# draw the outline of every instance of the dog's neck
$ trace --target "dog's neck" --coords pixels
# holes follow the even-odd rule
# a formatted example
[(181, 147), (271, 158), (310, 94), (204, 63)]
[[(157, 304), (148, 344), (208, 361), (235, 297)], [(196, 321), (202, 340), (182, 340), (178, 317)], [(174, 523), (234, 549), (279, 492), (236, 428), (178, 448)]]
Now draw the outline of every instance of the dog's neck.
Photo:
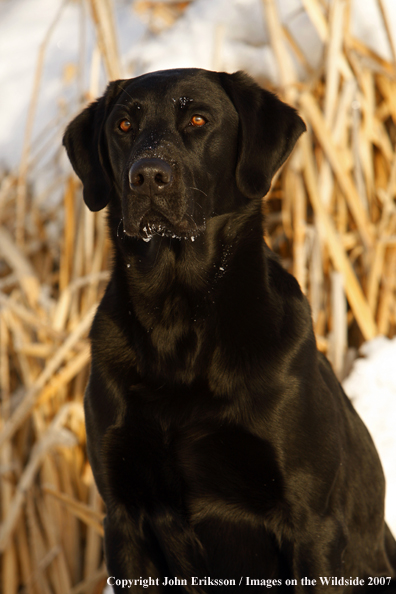
[(259, 253), (264, 243), (261, 204), (253, 201), (236, 212), (216, 216), (209, 219), (206, 229), (195, 237), (180, 239), (155, 235), (148, 241), (121, 236), (112, 239), (116, 246), (116, 267), (127, 284), (129, 296), (134, 304), (138, 300), (147, 304), (153, 300), (164, 299), (172, 293), (178, 300), (185, 297), (188, 301), (191, 296), (206, 296), (227, 273), (233, 257), (254, 245)]
[[(246, 298), (258, 301), (258, 292), (263, 293), (263, 283), (266, 276), (263, 249), (264, 244), (260, 205), (251, 203), (240, 212), (211, 218), (205, 231), (193, 241), (186, 239), (172, 239), (154, 236), (150, 242), (124, 239), (117, 244), (113, 281), (120, 306), (127, 308), (126, 319), (131, 320), (131, 332), (139, 334), (147, 344), (149, 356), (145, 356), (144, 365), (152, 365), (152, 375), (161, 375), (161, 366), (176, 364), (181, 368), (173, 371), (175, 376), (180, 372), (180, 381), (191, 381), (196, 373), (199, 359), (210, 355), (208, 341), (221, 309)], [(235, 259), (246, 261), (246, 276), (242, 285), (233, 273)], [(254, 274), (250, 275), (248, 271), (251, 266)], [(122, 295), (128, 302), (123, 304)], [(262, 279), (258, 287), (257, 278)]]

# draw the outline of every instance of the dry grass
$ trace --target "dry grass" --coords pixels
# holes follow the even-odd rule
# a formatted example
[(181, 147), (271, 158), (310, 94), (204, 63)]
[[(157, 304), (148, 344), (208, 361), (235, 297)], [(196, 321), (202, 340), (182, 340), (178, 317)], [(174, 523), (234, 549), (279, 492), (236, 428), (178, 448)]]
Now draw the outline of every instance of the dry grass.
[[(56, 187), (43, 197), (31, 193), (28, 181), (36, 172), (39, 155), (32, 150), (32, 132), (43, 63), (52, 28), (41, 46), (19, 174), (2, 174), (0, 190), (0, 367), (1, 394), (0, 449), (0, 513), (1, 591), (5, 594), (55, 594), (100, 593), (106, 577), (101, 549), (103, 506), (95, 488), (86, 456), (82, 400), (89, 367), (88, 328), (108, 277), (109, 251), (103, 213), (92, 214), (83, 206), (80, 184), (72, 174), (56, 179)], [(281, 255), (286, 267), (293, 271), (310, 300), (318, 345), (329, 355), (338, 374), (342, 377), (353, 349), (379, 333), (392, 336), (396, 333), (396, 90), (396, 66), (381, 59), (350, 34), (348, 0), (334, 0), (327, 15), (320, 0), (304, 0), (304, 6), (327, 48), (322, 71), (311, 73), (289, 31), (280, 24), (274, 0), (263, 0), (263, 8), (270, 26), (272, 44), (282, 78), (280, 94), (298, 108), (310, 128), (277, 180), (266, 202), (269, 244)], [(87, 99), (96, 95), (99, 55), (111, 79), (119, 76), (121, 70), (110, 4), (107, 0), (90, 0), (90, 17), (95, 23), (99, 45), (92, 57), (91, 88), (84, 91)], [(166, 21), (187, 7), (185, 2), (163, 3), (162, 9), (151, 2), (139, 2), (142, 10), (158, 10)], [(288, 52), (289, 47), (307, 69), (308, 83), (298, 83)], [(48, 131), (43, 133), (42, 152), (60, 140)], [(47, 199), (55, 189), (63, 194), (62, 208)], [(59, 129), (72, 114), (64, 114)], [(379, 2), (385, 22), (387, 16)]]

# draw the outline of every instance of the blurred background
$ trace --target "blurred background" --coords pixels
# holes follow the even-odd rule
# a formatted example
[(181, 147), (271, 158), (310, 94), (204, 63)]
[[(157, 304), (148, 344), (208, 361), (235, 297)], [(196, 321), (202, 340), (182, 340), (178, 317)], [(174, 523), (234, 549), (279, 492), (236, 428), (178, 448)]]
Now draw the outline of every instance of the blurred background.
[(311, 305), (313, 322), (319, 348), (326, 354), (377, 442), (388, 482), (387, 517), (396, 534), (396, 47), (396, 5), (394, 0), (227, 0), (0, 0), (0, 439), (0, 593), (5, 594), (100, 594), (106, 583), (102, 546), (104, 506), (97, 492), (86, 456), (82, 400), (89, 370), (89, 345), (86, 334), (108, 278), (110, 251), (103, 212), (90, 213), (83, 203), (81, 185), (70, 167), (60, 142), (66, 124), (88, 103), (101, 94), (109, 80), (132, 77), (152, 70), (190, 66), (231, 72), (242, 69), (297, 108), (309, 127), (263, 202), (267, 242), (297, 278)]

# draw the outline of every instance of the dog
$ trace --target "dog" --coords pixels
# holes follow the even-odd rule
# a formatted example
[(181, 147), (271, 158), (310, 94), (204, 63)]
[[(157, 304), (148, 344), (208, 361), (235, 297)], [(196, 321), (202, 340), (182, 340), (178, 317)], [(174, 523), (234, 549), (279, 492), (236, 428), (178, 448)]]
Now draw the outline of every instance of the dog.
[(85, 400), (88, 456), (100, 494), (105, 502), (105, 556), (111, 585), (116, 593), (132, 588), (134, 592), (177, 592), (187, 594), (260, 590), (274, 586), (277, 592), (375, 592), (395, 585), (396, 544), (384, 520), (384, 476), (372, 439), (343, 391), (325, 357), (317, 351), (309, 305), (294, 277), (285, 271), (263, 239), (262, 197), (268, 193), (273, 176), (286, 160), (306, 126), (295, 110), (241, 72), (232, 74), (194, 69), (160, 71), (110, 83), (103, 97), (86, 108), (68, 125), (63, 140), (72, 166), (82, 182), (84, 201), (93, 212), (108, 206), (108, 223), (114, 254), (111, 278), (91, 326), (92, 364)]

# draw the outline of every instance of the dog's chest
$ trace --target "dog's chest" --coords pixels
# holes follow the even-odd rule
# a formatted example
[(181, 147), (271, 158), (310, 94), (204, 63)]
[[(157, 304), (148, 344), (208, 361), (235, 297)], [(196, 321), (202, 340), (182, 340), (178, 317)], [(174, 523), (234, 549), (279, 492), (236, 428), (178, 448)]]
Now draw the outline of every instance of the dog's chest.
[(236, 426), (217, 426), (213, 423), (196, 424), (164, 431), (155, 423), (149, 423), (137, 419), (133, 425), (111, 428), (106, 437), (106, 466), (114, 496), (126, 504), (153, 510), (157, 505), (173, 507), (189, 514), (192, 521), (199, 521), (202, 517), (217, 513), (219, 508), (234, 513), (237, 507), (239, 513), (265, 516), (283, 500), (283, 482), (275, 451), (271, 444)]
[(282, 498), (283, 482), (275, 451), (272, 445), (239, 427), (221, 426), (206, 432), (192, 431), (182, 435), (177, 445), (177, 462), (187, 486), (188, 505), (192, 514), (210, 515), (220, 503), (222, 508), (231, 511), (237, 508), (249, 514), (264, 515), (275, 507)]

